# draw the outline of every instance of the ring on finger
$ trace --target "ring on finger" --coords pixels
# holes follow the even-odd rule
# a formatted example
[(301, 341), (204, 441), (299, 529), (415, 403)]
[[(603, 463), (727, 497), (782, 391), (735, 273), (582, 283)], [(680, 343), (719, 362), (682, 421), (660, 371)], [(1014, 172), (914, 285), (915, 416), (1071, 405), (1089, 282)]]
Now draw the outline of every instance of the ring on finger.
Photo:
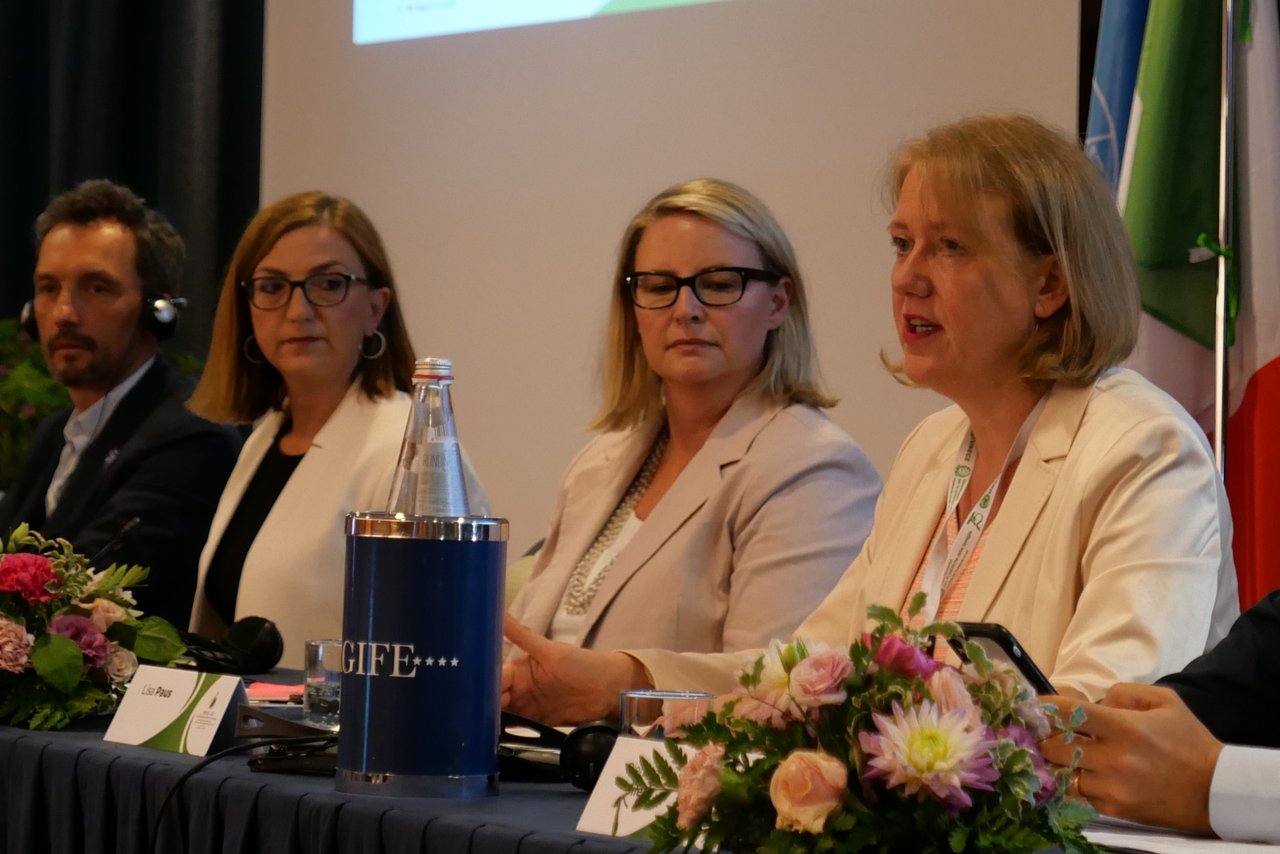
[(1083, 769), (1078, 766), (1071, 772), (1069, 780), (1068, 793), (1072, 793), (1083, 800), (1088, 800), (1087, 796), (1083, 793), (1081, 786), (1081, 777)]

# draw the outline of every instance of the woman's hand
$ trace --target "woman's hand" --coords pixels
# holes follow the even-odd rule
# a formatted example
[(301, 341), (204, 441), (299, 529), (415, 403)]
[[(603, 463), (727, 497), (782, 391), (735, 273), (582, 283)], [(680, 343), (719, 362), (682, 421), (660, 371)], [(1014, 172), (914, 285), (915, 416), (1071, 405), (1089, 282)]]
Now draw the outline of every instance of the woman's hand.
[(1042, 698), (1057, 704), (1063, 720), (1067, 720), (1077, 706), (1084, 706), (1087, 719), (1075, 730), (1078, 737), (1066, 743), (1059, 734), (1049, 737), (1039, 745), (1047, 760), (1068, 765), (1076, 751), (1080, 750), (1079, 771), (1074, 781), (1072, 794), (1082, 797), (1102, 813), (1143, 822), (1209, 834), (1208, 794), (1221, 745), (1170, 688), (1121, 683), (1112, 687), (1099, 705), (1061, 697)]
[(501, 683), (503, 708), (550, 725), (572, 725), (600, 719), (617, 719), (619, 711), (619, 691), (653, 687), (647, 673), (637, 660), (623, 653), (594, 651), (552, 641), (531, 630), (508, 614), (505, 618), (504, 633), (508, 640), (525, 652), (525, 656), (504, 662)]

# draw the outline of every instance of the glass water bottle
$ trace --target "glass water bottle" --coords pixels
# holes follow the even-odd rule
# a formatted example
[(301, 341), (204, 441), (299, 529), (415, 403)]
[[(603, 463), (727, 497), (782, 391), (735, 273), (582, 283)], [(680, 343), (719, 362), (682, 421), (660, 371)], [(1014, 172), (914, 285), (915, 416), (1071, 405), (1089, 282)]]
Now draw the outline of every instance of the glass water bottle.
[(415, 362), (413, 401), (388, 501), (389, 512), (428, 516), (455, 517), (468, 515), (469, 508), (460, 450), (453, 416), (449, 390), (453, 380), (451, 359), (427, 357)]

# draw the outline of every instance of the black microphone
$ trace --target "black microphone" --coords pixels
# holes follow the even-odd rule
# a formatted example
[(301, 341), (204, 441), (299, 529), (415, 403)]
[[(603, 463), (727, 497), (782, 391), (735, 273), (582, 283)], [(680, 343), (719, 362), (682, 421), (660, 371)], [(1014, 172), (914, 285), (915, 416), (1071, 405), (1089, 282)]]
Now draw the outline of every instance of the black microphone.
[(109, 541), (89, 559), (89, 566), (97, 566), (107, 556), (120, 548), (129, 534), (140, 524), (141, 520), (139, 516), (133, 516), (124, 522)]

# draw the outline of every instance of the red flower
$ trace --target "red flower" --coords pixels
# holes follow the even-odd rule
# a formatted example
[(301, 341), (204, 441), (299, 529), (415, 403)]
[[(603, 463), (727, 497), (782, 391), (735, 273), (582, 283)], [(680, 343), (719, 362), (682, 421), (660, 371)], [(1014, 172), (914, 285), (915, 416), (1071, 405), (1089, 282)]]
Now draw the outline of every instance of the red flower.
[(50, 561), (42, 555), (26, 553), (4, 555), (0, 562), (0, 592), (19, 593), (28, 604), (48, 602), (56, 596), (56, 591), (49, 589), (50, 582), (56, 584), (57, 578), (52, 570)]

